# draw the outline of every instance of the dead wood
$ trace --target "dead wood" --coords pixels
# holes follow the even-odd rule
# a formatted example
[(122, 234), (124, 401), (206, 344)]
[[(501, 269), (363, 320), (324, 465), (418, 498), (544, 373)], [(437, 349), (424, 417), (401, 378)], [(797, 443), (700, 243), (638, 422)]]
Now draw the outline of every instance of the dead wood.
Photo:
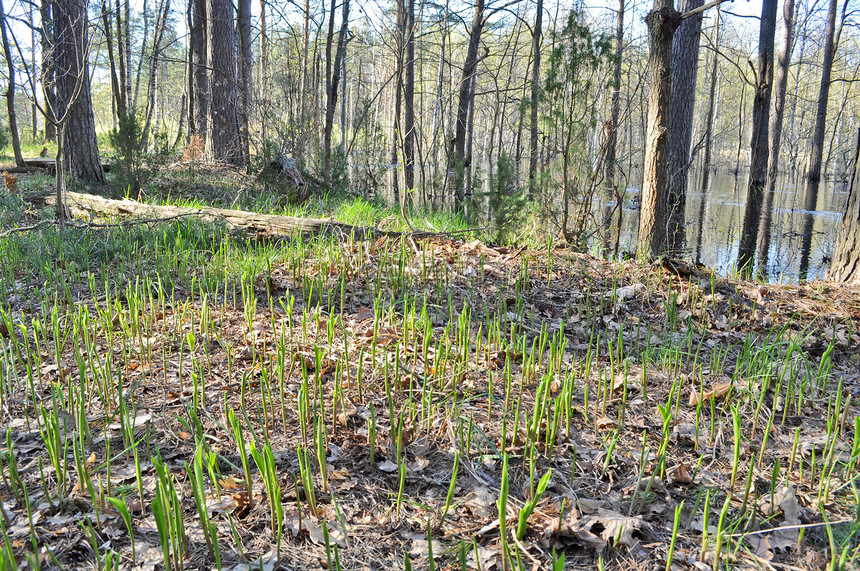
[[(245, 230), (248, 234), (255, 234), (259, 237), (290, 235), (295, 232), (317, 234), (332, 232), (347, 235), (352, 234), (361, 239), (400, 235), (401, 233), (354, 226), (331, 220), (272, 215), (245, 211), (210, 207), (200, 208), (146, 204), (127, 199), (115, 200), (88, 194), (68, 192), (68, 203), (74, 214), (91, 213), (110, 216), (132, 215), (137, 217), (156, 218), (167, 218), (181, 216), (195, 216), (208, 221), (222, 221), (234, 228)], [(44, 197), (32, 197), (29, 201), (43, 205), (51, 205), (55, 199), (52, 195)]]

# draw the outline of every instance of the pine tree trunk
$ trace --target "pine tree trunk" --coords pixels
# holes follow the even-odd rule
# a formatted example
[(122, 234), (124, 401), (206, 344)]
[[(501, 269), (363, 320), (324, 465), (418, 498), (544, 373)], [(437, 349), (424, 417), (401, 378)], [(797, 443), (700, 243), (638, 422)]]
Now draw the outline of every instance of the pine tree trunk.
[[(670, 106), (668, 142), (669, 178), (668, 197), (668, 231), (667, 238), (669, 250), (678, 251), (684, 249), (685, 235), (685, 215), (688, 178), (698, 63), (699, 46), (702, 18), (701, 13), (684, 21), (675, 34), (673, 42), (672, 83), (672, 98)], [(680, 0), (678, 9), (681, 13), (701, 7), (703, 0)]]
[(193, 4), (191, 11), (190, 39), (192, 76), (192, 96), (191, 114), (189, 122), (189, 131), (191, 135), (198, 135), (205, 138), (208, 130), (207, 125), (208, 118), (209, 98), (207, 42), (207, 23), (206, 0), (190, 0)]
[(56, 81), (59, 112), (57, 117), (65, 130), (64, 161), (68, 173), (77, 179), (86, 182), (103, 183), (105, 179), (99, 156), (90, 88), (90, 79), (88, 67), (87, 0), (65, 0), (53, 4), (56, 61), (54, 71)]
[(672, 84), (672, 42), (675, 31), (682, 22), (680, 13), (675, 10), (672, 0), (655, 0), (653, 9), (646, 17), (650, 44), (649, 66), (650, 83), (646, 143), (637, 252), (639, 258), (649, 259), (663, 254), (667, 248), (667, 217), (668, 143), (667, 137)]
[(811, 213), (816, 210), (821, 174), (821, 170), (827, 110), (831, 80), (831, 74), (835, 51), (835, 36), (837, 5), (837, 0), (829, 0), (828, 17), (825, 32), (825, 41), (822, 59), (822, 67), (816, 115), (806, 175), (804, 211), (805, 210), (803, 234), (801, 249), (800, 277), (801, 281), (807, 277), (810, 256), (814, 218)]
[(209, 107), (206, 143), (207, 155), (214, 160), (237, 166), (243, 165), (243, 156), (239, 131), (239, 120), (237, 106), (235, 71), (235, 54), (236, 43), (234, 29), (234, 16), (232, 0), (207, 0), (207, 48), (209, 96)]
[(773, 203), (779, 166), (779, 160), (789, 67), (791, 62), (791, 54), (793, 47), (794, 17), (794, 0), (785, 0), (783, 8), (783, 30), (784, 34), (777, 65), (773, 109), (770, 117), (769, 136), (769, 150), (767, 182), (758, 231), (757, 255), (759, 267), (763, 275), (767, 275), (767, 270), (772, 229), (772, 219)]
[(776, 22), (777, 0), (763, 0), (762, 8), (759, 39), (758, 60), (752, 115), (752, 129), (749, 178), (743, 227), (740, 237), (737, 267), (744, 273), (752, 272), (765, 185), (767, 177), (769, 149), (769, 116), (773, 77), (774, 41)]

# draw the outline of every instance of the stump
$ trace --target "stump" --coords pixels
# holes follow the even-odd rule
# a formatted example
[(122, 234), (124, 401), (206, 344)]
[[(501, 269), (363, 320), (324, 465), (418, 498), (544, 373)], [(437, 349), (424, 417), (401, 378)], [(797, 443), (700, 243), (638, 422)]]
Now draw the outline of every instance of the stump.
[(277, 192), (286, 196), (289, 204), (298, 205), (307, 201), (310, 195), (310, 190), (297, 166), (296, 159), (282, 156), (270, 161), (266, 167), (259, 173), (258, 178), (265, 185), (267, 189), (272, 188)]

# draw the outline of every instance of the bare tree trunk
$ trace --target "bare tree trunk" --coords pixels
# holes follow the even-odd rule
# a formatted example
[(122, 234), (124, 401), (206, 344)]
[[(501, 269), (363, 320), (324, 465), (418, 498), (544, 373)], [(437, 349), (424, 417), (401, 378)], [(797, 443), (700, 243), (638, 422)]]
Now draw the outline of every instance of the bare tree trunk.
[(168, 14), (170, 7), (170, 0), (162, 0), (156, 10), (155, 30), (152, 49), (149, 60), (149, 75), (147, 85), (147, 102), (142, 140), (146, 143), (148, 140), (152, 119), (156, 106), (156, 85), (159, 66), (159, 59), (161, 48), (161, 43)]
[[(30, 75), (35, 74), (36, 66), (36, 28), (34, 24), (34, 18), (35, 2), (30, 2), (28, 11), (29, 23), (31, 34)], [(38, 109), (34, 100), (31, 104), (32, 134), (31, 139), (33, 143), (37, 140), (38, 124)]]
[(402, 106), (404, 47), (405, 31), (405, 9), (403, 4), (404, 0), (395, 0), (396, 9), (395, 34), (395, 60), (394, 83), (394, 92), (391, 139), (390, 144), (390, 183), (393, 200), (396, 205), (401, 203), (398, 174), (399, 166), (399, 155), (398, 151), (401, 141), (401, 114)]
[(606, 157), (604, 165), (606, 185), (610, 192), (614, 192), (615, 183), (617, 135), (620, 112), (620, 102), (622, 71), (622, 61), (624, 34), (624, 24), (625, 0), (618, 0), (616, 19), (615, 47), (612, 88), (610, 111), (610, 118), (606, 125)]
[[(126, 111), (124, 107), (124, 98), (120, 86), (119, 78), (117, 74), (117, 69), (115, 52), (113, 44), (113, 33), (107, 0), (103, 0), (101, 10), (101, 15), (104, 28), (104, 33), (107, 45), (110, 71), (111, 85), (116, 115), (114, 117), (121, 117), (125, 115)], [(113, 123), (116, 124), (116, 119)]]
[[(41, 38), (42, 60), (41, 82), (45, 101), (45, 109), (56, 110), (55, 82), (54, 73), (54, 61), (53, 44), (54, 34), (52, 0), (41, 0), (40, 10), (41, 26)], [(51, 118), (46, 116), (45, 127), (45, 141), (53, 141), (56, 137), (56, 127)]]
[(784, 35), (778, 59), (778, 66), (776, 71), (774, 103), (770, 118), (769, 135), (769, 150), (767, 182), (758, 231), (757, 255), (760, 272), (767, 276), (767, 270), (772, 229), (772, 216), (775, 188), (778, 175), (779, 160), (787, 85), (793, 43), (794, 21), (794, 0), (785, 0), (783, 8), (783, 29)]
[(190, 0), (193, 4), (192, 10), (190, 32), (191, 59), (192, 65), (193, 121), (189, 121), (190, 129), (190, 134), (206, 137), (208, 132), (209, 94), (207, 45), (208, 41), (207, 11), (206, 0)]
[[(259, 67), (258, 78), (257, 82), (260, 96), (257, 104), (266, 97), (268, 84), (266, 80), (267, 76), (269, 54), (268, 39), (268, 33), (266, 17), (267, 0), (259, 0), (260, 12), (260, 44)], [(264, 144), (267, 139), (267, 122), (264, 117), (260, 123), (261, 129), (261, 137)]]
[[(147, 44), (150, 30), (149, 14), (144, 4), (144, 9), (142, 10), (143, 22), (143, 33), (141, 47), (141, 57), (138, 58), (134, 83), (133, 96), (131, 99), (130, 107), (136, 114), (139, 93), (140, 81), (142, 75), (144, 58), (143, 53)], [(128, 25), (128, 21), (127, 19), (126, 25)]]
[[(679, 251), (684, 248), (685, 236), (685, 215), (691, 143), (702, 16), (701, 13), (684, 21), (675, 34), (673, 42), (672, 83), (672, 97), (669, 115), (668, 148), (669, 172), (668, 185), (668, 248), (673, 251)], [(679, 0), (679, 11), (684, 12), (703, 6), (703, 0)]]
[(672, 0), (655, 0), (652, 11), (645, 17), (649, 32), (650, 53), (649, 58), (649, 73), (651, 77), (648, 108), (648, 121), (637, 252), (638, 257), (648, 259), (663, 254), (667, 248), (667, 231), (666, 227), (668, 145), (667, 137), (672, 83), (672, 42), (675, 31), (682, 22), (681, 14), (674, 9)]
[(468, 116), (473, 92), (472, 87), (472, 81), (476, 71), (480, 39), (485, 21), (484, 16), (485, 0), (475, 0), (473, 18), (470, 30), (468, 47), (463, 67), (459, 91), (455, 135), (453, 143), (453, 163), (451, 170), (455, 171), (454, 194), (455, 208), (461, 211), (463, 206), (464, 190), (464, 170), (470, 166), (466, 164), (466, 140)]
[(703, 237), (703, 229), (705, 222), (705, 209), (710, 188), (711, 162), (716, 94), (719, 60), (721, 11), (718, 6), (715, 19), (714, 46), (710, 76), (708, 108), (705, 126), (702, 184), (701, 186), (702, 194), (699, 210), (698, 220), (699, 224), (696, 245), (696, 263), (701, 262), (701, 249)]
[(858, 129), (853, 158), (853, 165), (844, 215), (839, 231), (832, 262), (827, 278), (834, 281), (854, 283), (860, 282), (860, 198), (858, 198), (858, 160), (860, 153), (860, 129)]
[(0, 32), (2, 32), (2, 41), (4, 54), (7, 64), (9, 76), (6, 97), (9, 127), (10, 128), (13, 150), (17, 166), (24, 166), (24, 162), (21, 150), (15, 108), (15, 71), (8, 40), (7, 31), (6, 13), (1, 0), (0, 1)]
[(214, 160), (223, 161), (236, 166), (244, 164), (239, 129), (235, 74), (235, 42), (233, 5), (231, 0), (207, 0), (207, 52), (209, 88), (209, 107), (206, 143), (207, 154)]
[(835, 53), (835, 36), (837, 7), (837, 0), (829, 0), (821, 76), (813, 136), (810, 149), (809, 160), (806, 171), (805, 198), (804, 208), (805, 214), (801, 251), (800, 272), (800, 280), (806, 279), (808, 272), (814, 218), (812, 212), (816, 209), (821, 175), (821, 170), (827, 110), (831, 80), (832, 67)]
[(439, 70), (436, 88), (433, 119), (433, 130), (431, 138), (431, 149), (430, 154), (431, 160), (436, 161), (440, 160), (437, 154), (437, 144), (439, 136), (440, 126), (444, 121), (444, 112), (443, 91), (445, 74), (446, 50), (446, 45), (448, 33), (448, 0), (446, 0), (443, 16), (439, 57)]
[(416, 140), (414, 99), (415, 89), (415, 0), (406, 0), (406, 6), (404, 27), (405, 35), (404, 90), (404, 165), (405, 193), (411, 193), (414, 188), (415, 140)]
[(240, 94), (239, 109), (239, 126), (241, 141), (243, 164), (247, 166), (250, 162), (250, 142), (249, 121), (252, 99), (252, 74), (253, 62), (252, 51), (251, 0), (239, 0), (237, 14), (237, 28), (239, 39), (239, 90)]
[(759, 41), (758, 60), (752, 117), (752, 128), (749, 181), (742, 231), (740, 237), (737, 267), (744, 273), (752, 273), (764, 191), (767, 175), (769, 149), (768, 145), (769, 115), (773, 78), (774, 41), (776, 22), (777, 0), (763, 0), (762, 7)]
[[(300, 85), (299, 110), (299, 123), (303, 132), (306, 128), (306, 109), (309, 85), (308, 80), (310, 60), (309, 59), (309, 45), (310, 39), (309, 35), (310, 19), (310, 0), (306, 0), (304, 8), (303, 40), (302, 51), (302, 64)], [(300, 152), (304, 152), (303, 148)]]
[(331, 14), (329, 22), (329, 37), (327, 41), (326, 56), (326, 106), (324, 132), (324, 155), (323, 174), (326, 187), (330, 189), (332, 184), (331, 171), (331, 144), (334, 116), (336, 108), (342, 63), (345, 56), (349, 15), (349, 0), (342, 0), (342, 20), (339, 32), (336, 50), (333, 63), (330, 55), (334, 24), (334, 13), (337, 1), (332, 0)]
[[(540, 88), (541, 44), (542, 28), (543, 0), (537, 0), (535, 23), (532, 35), (532, 67), (530, 113), (530, 148), (528, 200), (533, 202), (537, 187), (538, 147), (538, 107)], [(619, 0), (620, 12), (620, 21), (623, 21), (624, 0)], [(620, 51), (617, 51), (618, 62), (616, 67), (619, 74), (620, 74)], [(618, 36), (616, 36), (616, 48), (619, 48)], [(619, 77), (619, 91), (620, 89), (620, 76)], [(614, 98), (613, 104), (617, 103)]]
[(88, 69), (87, 0), (65, 0), (53, 4), (56, 61), (54, 70), (56, 79), (59, 112), (57, 116), (64, 117), (61, 128), (65, 129), (64, 161), (70, 174), (77, 179), (87, 182), (103, 183), (105, 179), (99, 156), (92, 102)]
[(120, 69), (120, 79), (123, 86), (125, 100), (125, 108), (128, 109), (132, 106), (132, 87), (131, 46), (130, 15), (130, 0), (123, 0), (122, 5), (122, 17), (120, 10), (120, 0), (115, 0), (116, 6), (117, 32), (118, 44), (122, 45), (119, 55), (122, 61)]

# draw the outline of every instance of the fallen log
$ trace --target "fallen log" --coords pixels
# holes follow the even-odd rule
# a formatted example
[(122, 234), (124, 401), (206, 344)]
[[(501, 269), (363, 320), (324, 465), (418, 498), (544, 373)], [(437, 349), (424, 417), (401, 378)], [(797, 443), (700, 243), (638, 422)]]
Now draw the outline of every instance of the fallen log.
[[(67, 202), (73, 214), (92, 213), (109, 216), (120, 216), (127, 215), (151, 219), (192, 216), (209, 221), (222, 221), (234, 228), (241, 229), (262, 238), (270, 236), (285, 236), (296, 232), (317, 234), (324, 233), (354, 234), (356, 238), (374, 238), (382, 236), (395, 236), (401, 233), (354, 226), (331, 220), (272, 215), (245, 211), (210, 207), (196, 208), (165, 205), (154, 205), (141, 203), (130, 199), (118, 200), (109, 199), (93, 195), (73, 192), (67, 192)], [(31, 197), (29, 201), (49, 205), (54, 205), (57, 198), (53, 195)]]
[[(47, 170), (50, 172), (54, 171), (56, 167), (55, 159), (43, 158), (24, 158), (25, 168), (31, 168)], [(102, 163), (103, 172), (109, 173), (111, 169), (111, 165), (106, 163)], [(23, 167), (16, 167), (19, 168)]]

